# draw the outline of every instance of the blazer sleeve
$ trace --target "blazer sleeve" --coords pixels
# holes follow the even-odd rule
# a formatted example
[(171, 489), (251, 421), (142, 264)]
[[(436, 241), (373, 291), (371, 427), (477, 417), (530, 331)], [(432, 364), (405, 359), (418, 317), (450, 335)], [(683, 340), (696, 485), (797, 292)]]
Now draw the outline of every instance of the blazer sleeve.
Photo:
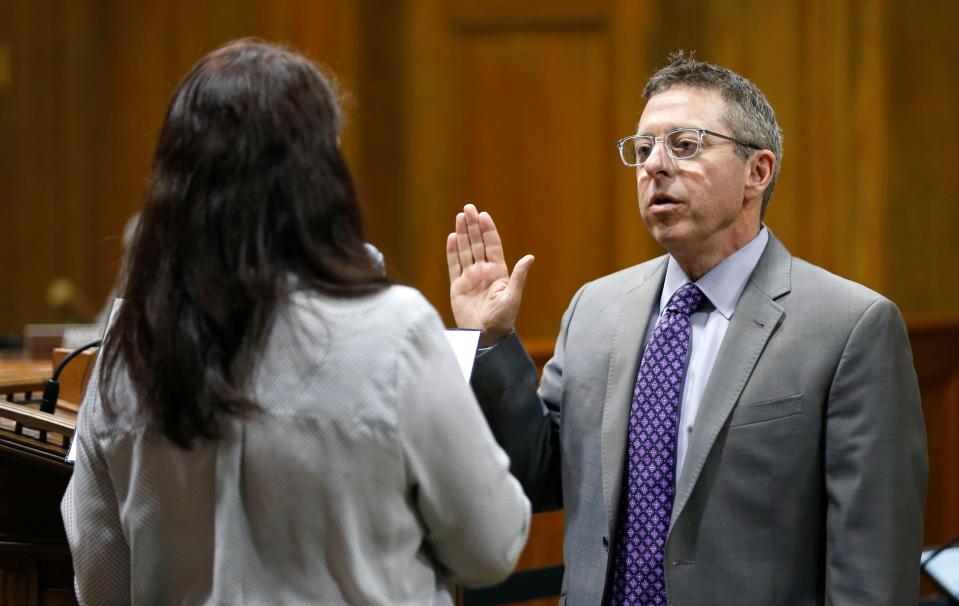
[(80, 410), (75, 438), (77, 445), (74, 470), (61, 504), (61, 512), (73, 560), (75, 590), (80, 604), (122, 604), (130, 602), (130, 552), (121, 524), (117, 499), (106, 458), (96, 434), (92, 420), (99, 407), (98, 373), (94, 371), (86, 400)]
[(542, 380), (537, 392), (537, 369), (515, 332), (492, 348), (477, 357), (471, 383), (494, 434), (511, 459), (511, 471), (520, 481), (536, 512), (563, 508), (561, 473), (560, 425), (564, 391), (563, 378), (568, 330), (581, 296), (588, 285), (584, 285), (574, 296), (563, 317), (553, 356), (544, 367)]
[(516, 479), (510, 475), (508, 458), (495, 441), (446, 339), (438, 315), (430, 307), (411, 327), (398, 367), (399, 402), (398, 423), (414, 501), (424, 524), (429, 547), (446, 580), (468, 586), (489, 585), (501, 581), (513, 570), (527, 539), (531, 507)]
[(850, 334), (831, 385), (826, 415), (825, 470), (827, 505), (826, 604), (914, 604), (918, 593), (918, 570), (922, 539), (922, 522), (927, 483), (927, 459), (925, 431), (917, 380), (905, 325), (896, 307), (884, 298), (869, 305)]

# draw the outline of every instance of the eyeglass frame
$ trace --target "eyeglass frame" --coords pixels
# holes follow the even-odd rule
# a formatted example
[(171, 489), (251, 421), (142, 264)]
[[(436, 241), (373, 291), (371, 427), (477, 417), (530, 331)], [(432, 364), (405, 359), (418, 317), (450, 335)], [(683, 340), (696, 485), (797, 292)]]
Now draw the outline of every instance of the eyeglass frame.
[[(636, 139), (642, 137), (654, 140), (650, 151), (650, 157), (657, 142), (662, 143), (666, 152), (669, 157), (675, 160), (689, 160), (694, 158), (702, 152), (703, 148), (703, 136), (707, 134), (731, 141), (740, 145), (757, 151), (763, 149), (759, 147), (739, 140), (732, 137), (715, 132), (708, 129), (692, 127), (678, 127), (667, 132), (661, 137), (653, 135), (631, 135), (623, 138), (617, 141), (617, 146), (621, 160), (625, 166), (633, 168), (639, 168), (645, 165), (646, 161), (638, 164), (628, 164), (623, 153), (623, 147), (627, 141)], [(680, 131), (696, 131), (698, 136), (696, 151), (691, 155), (683, 157), (677, 157), (673, 155), (670, 147), (665, 145), (665, 140), (671, 135)]]

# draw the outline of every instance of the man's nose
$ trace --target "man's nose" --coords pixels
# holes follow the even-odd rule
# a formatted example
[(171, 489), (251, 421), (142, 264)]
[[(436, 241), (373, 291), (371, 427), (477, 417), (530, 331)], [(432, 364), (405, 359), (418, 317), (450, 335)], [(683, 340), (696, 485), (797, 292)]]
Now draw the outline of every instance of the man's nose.
[(664, 140), (657, 140), (653, 146), (650, 155), (644, 164), (643, 168), (649, 176), (654, 177), (671, 174), (675, 166), (674, 161), (667, 153)]

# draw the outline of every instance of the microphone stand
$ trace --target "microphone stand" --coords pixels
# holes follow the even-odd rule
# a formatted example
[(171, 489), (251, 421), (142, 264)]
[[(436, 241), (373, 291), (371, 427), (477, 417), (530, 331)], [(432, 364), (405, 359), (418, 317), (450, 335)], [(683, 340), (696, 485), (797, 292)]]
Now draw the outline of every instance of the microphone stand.
[(51, 414), (55, 412), (59, 393), (59, 376), (68, 363), (81, 353), (92, 348), (98, 347), (103, 343), (100, 339), (86, 344), (74, 350), (63, 359), (54, 371), (52, 376), (45, 386), (40, 406), (40, 410)]

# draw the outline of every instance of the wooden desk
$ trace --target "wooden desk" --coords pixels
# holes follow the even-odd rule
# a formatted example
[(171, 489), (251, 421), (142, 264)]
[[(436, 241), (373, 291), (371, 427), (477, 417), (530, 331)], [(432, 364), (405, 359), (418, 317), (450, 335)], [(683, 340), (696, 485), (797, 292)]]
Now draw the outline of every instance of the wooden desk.
[(47, 361), (21, 360), (0, 360), (0, 394), (5, 394), (23, 392), (42, 392), (43, 388), (51, 374), (51, 362)]
[[(72, 562), (59, 509), (59, 505), (72, 472), (72, 466), (63, 460), (76, 423), (77, 403), (59, 400), (56, 414), (41, 413), (37, 402), (52, 371), (52, 362), (18, 361), (2, 360), (0, 364), (0, 497), (0, 604), (29, 605), (44, 604), (54, 606), (77, 604), (72, 590), (73, 576)], [(46, 431), (45, 440), (39, 440), (40, 433), (26, 429), (16, 432), (17, 424)]]

